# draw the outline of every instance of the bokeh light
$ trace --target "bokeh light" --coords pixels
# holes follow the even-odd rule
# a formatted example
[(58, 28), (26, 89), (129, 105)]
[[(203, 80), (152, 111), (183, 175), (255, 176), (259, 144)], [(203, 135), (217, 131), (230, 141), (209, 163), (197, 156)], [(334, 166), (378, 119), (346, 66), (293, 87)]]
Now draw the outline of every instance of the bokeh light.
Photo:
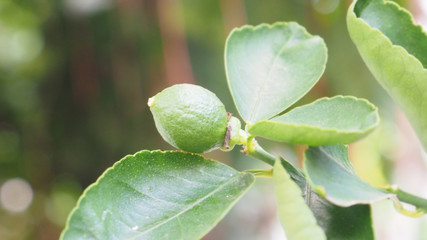
[(1, 187), (0, 190), (0, 202), (2, 207), (7, 210), (13, 212), (23, 212), (28, 208), (31, 203), (33, 199), (33, 190), (28, 182), (20, 178), (8, 179)]
[(55, 185), (45, 204), (45, 209), (46, 215), (50, 221), (62, 228), (65, 226), (66, 220), (69, 214), (76, 204), (78, 198), (81, 193), (81, 188), (75, 181), (69, 180), (58, 180)]
[(111, 0), (63, 0), (64, 6), (66, 11), (72, 14), (77, 15), (86, 15), (104, 10), (108, 9), (109, 8), (113, 5), (113, 1)]
[(312, 2), (313, 8), (318, 12), (322, 14), (329, 14), (335, 11), (337, 8), (340, 2), (340, 0), (311, 0)]

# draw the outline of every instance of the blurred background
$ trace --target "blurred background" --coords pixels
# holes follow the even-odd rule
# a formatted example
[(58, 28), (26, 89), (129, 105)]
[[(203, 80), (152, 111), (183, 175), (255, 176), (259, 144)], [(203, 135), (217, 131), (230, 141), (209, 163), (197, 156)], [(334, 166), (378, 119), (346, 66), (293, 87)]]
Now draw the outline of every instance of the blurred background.
[[(58, 239), (68, 214), (85, 188), (96, 180), (104, 170), (126, 155), (145, 149), (172, 149), (158, 134), (146, 103), (147, 99), (168, 86), (179, 83), (193, 83), (201, 85), (217, 94), (229, 111), (237, 115), (226, 82), (223, 57), (225, 39), (232, 28), (246, 24), (272, 23), (278, 21), (295, 21), (306, 27), (309, 32), (323, 37), (328, 47), (329, 57), (326, 72), (311, 92), (295, 105), (302, 105), (323, 96), (352, 95), (368, 99), (379, 107), (382, 120), (381, 126), (370, 136), (350, 146), (351, 159), (362, 178), (375, 186), (393, 183), (414, 194), (427, 197), (427, 159), (404, 115), (377, 83), (365, 66), (350, 39), (346, 28), (345, 15), (351, 0), (88, 0), (0, 0), (0, 240), (37, 239)], [(210, 239), (284, 239), (283, 233), (276, 219), (274, 198), (271, 179), (260, 179), (218, 226), (203, 239)], [(377, 239), (427, 239), (427, 217), (412, 219), (395, 212), (389, 200), (374, 204), (373, 214)], [(266, 168), (263, 164), (244, 156), (236, 149), (229, 153), (213, 152), (207, 155), (239, 169)], [(260, 141), (268, 149), (289, 159), (299, 166), (304, 147)], [(427, 25), (427, 0), (399, 0), (399, 4), (410, 10), (418, 23)]]

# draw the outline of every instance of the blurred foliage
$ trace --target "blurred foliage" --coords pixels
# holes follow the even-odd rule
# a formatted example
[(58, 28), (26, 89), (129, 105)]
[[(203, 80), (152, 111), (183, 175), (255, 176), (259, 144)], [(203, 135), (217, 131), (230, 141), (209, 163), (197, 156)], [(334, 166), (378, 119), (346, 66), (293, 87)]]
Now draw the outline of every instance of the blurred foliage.
[[(34, 197), (29, 209), (20, 213), (12, 213), (0, 207), (0, 239), (57, 239), (69, 212), (83, 189), (93, 182), (105, 169), (124, 156), (143, 149), (172, 149), (158, 135), (146, 103), (147, 99), (181, 77), (167, 75), (168, 60), (172, 67), (187, 62), (192, 67), (185, 77), (215, 92), (231, 112), (236, 113), (225, 79), (223, 56), (225, 40), (231, 28), (246, 24), (272, 23), (276, 21), (295, 21), (306, 27), (309, 32), (323, 37), (328, 47), (329, 56), (326, 72), (318, 84), (298, 105), (322, 96), (351, 95), (366, 98), (379, 106), (384, 119), (392, 119), (393, 107), (390, 99), (379, 86), (365, 66), (349, 38), (345, 24), (345, 14), (350, 1), (344, 0), (212, 0), (208, 1), (192, 0), (175, 1), (171, 0), (0, 0), (0, 185), (8, 179), (15, 177), (26, 179), (33, 188)], [(371, 181), (382, 184), (391, 175), (387, 151), (394, 142), (390, 137), (380, 147), (370, 145), (366, 151), (375, 160), (365, 163), (381, 174)], [(262, 166), (234, 151), (230, 153), (215, 152), (208, 155), (242, 169)], [(220, 226), (230, 232), (229, 237), (244, 232), (231, 219), (243, 219), (235, 212), (245, 212), (238, 206)], [(274, 145), (267, 141), (262, 141), (272, 150), (296, 160), (302, 151), (286, 145)], [(255, 220), (248, 224), (263, 232), (270, 221)], [(371, 141), (389, 136), (391, 130), (383, 129)], [(184, 53), (189, 58), (177, 58), (175, 52), (185, 46)], [(226, 238), (214, 230), (206, 239), (218, 239), (214, 234)], [(263, 205), (263, 201), (252, 200), (254, 206)], [(357, 147), (357, 152), (361, 157), (365, 148)], [(259, 211), (259, 218), (266, 219), (265, 212)], [(270, 236), (253, 236), (253, 239), (265, 239)], [(256, 213), (245, 213), (255, 219)], [(233, 227), (228, 227), (223, 223), (233, 223)], [(183, 27), (176, 22), (171, 19), (178, 19)], [(405, 5), (407, 0), (400, 0), (401, 4)], [(168, 14), (177, 14), (173, 18)]]

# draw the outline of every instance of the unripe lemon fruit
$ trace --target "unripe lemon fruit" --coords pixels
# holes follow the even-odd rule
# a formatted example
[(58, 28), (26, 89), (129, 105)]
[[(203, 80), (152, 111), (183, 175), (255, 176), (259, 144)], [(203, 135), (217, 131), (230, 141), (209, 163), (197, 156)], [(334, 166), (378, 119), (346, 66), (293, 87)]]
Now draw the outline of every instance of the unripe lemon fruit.
[(214, 93), (199, 86), (188, 84), (178, 84), (165, 89), (153, 97), (149, 99), (148, 104), (153, 115), (156, 126), (159, 132), (166, 142), (179, 149), (190, 152), (199, 153), (209, 152), (223, 145), (227, 127), (228, 116), (224, 106)]

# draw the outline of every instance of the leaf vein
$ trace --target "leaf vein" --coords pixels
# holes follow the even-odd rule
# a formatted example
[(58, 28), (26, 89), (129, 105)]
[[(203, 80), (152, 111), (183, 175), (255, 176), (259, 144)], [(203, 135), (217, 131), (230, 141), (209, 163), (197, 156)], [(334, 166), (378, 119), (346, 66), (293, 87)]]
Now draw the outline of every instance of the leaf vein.
[(285, 48), (292, 37), (289, 37), (286, 42), (284, 42), (275, 56), (272, 63), (270, 68), (267, 74), (266, 78), (264, 78), (261, 84), (259, 91), (256, 92), (255, 103), (253, 110), (249, 119), (252, 120), (253, 120), (254, 114), (255, 116), (258, 111), (258, 107), (260, 102), (260, 96), (266, 83), (271, 76), (272, 71), (275, 67), (277, 61), (280, 55), (285, 49)]
[(133, 190), (137, 193), (138, 193), (143, 196), (147, 197), (154, 200), (163, 202), (175, 205), (179, 205), (184, 206), (184, 204), (180, 204), (180, 203), (173, 202), (163, 199), (158, 198), (143, 192), (137, 189), (133, 186), (126, 182), (118, 179), (115, 179), (117, 182), (122, 184)]
[[(233, 177), (218, 186), (218, 188), (204, 196), (198, 200), (194, 202), (187, 207), (176, 213), (176, 214), (169, 218), (151, 227), (129, 239), (137, 239), (137, 238), (142, 236), (147, 233), (152, 231), (165, 224), (173, 220), (174, 219), (178, 218), (178, 217), (194, 207), (219, 191), (225, 186), (229, 183), (233, 181), (236, 177)], [(238, 177), (240, 175), (235, 175)]]

